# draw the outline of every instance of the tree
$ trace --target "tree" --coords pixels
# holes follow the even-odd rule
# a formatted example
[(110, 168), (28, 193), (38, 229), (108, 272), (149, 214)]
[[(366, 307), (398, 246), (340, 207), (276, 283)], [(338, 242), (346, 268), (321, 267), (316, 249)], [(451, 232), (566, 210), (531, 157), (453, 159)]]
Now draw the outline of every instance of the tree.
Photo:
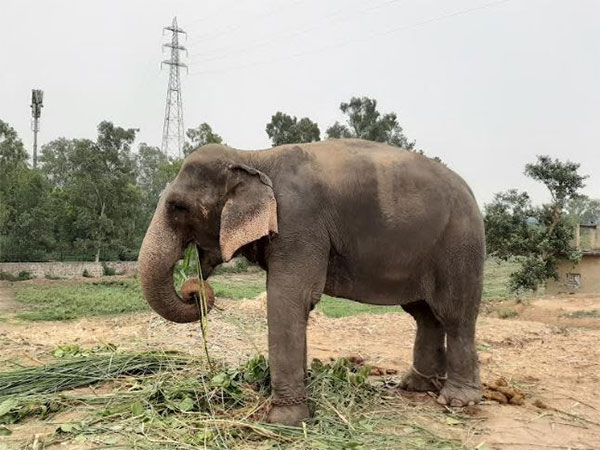
[(504, 260), (516, 258), (520, 261), (520, 269), (510, 274), (510, 285), (513, 290), (537, 290), (538, 286), (550, 278), (557, 278), (557, 263), (561, 258), (577, 262), (582, 255), (570, 245), (574, 234), (572, 221), (567, 216), (566, 205), (580, 197), (578, 192), (584, 185), (585, 176), (578, 175), (579, 164), (554, 160), (547, 156), (538, 156), (537, 162), (525, 166), (525, 174), (530, 177), (545, 184), (549, 191), (552, 199), (550, 203), (534, 207), (528, 194), (513, 190), (496, 194), (493, 201), (485, 207), (485, 222), (487, 250), (488, 254)]
[(573, 224), (593, 224), (600, 223), (600, 199), (591, 199), (586, 196), (579, 196), (581, 197), (571, 199), (567, 205), (567, 212)]
[(320, 141), (320, 132), (318, 124), (305, 117), (298, 120), (297, 118), (281, 112), (278, 112), (272, 116), (271, 121), (266, 126), (266, 132), (271, 140), (273, 146), (297, 143), (306, 143)]
[(95, 261), (99, 261), (102, 251), (112, 256), (129, 259), (135, 257), (144, 227), (142, 209), (141, 192), (136, 183), (136, 168), (131, 149), (136, 133), (136, 129), (123, 129), (105, 121), (98, 125), (98, 136), (96, 142), (86, 139), (58, 139), (43, 146), (41, 155), (42, 169), (56, 190), (60, 191), (60, 196), (69, 206), (66, 214), (61, 221), (61, 227), (70, 237), (75, 249), (84, 252), (93, 252)]
[(50, 202), (51, 188), (46, 178), (39, 171), (24, 167), (18, 167), (10, 173), (7, 186), (2, 195), (3, 218), (0, 222), (1, 251), (0, 259), (7, 261), (37, 261), (46, 259), (47, 254), (55, 248), (56, 240), (54, 231), (56, 215)]
[(212, 143), (220, 144), (224, 142), (221, 136), (213, 131), (211, 127), (208, 123), (201, 123), (198, 127), (187, 129), (186, 135), (190, 142), (186, 142), (184, 145), (184, 155), (186, 156), (197, 148)]
[(51, 187), (43, 175), (29, 168), (27, 164), (28, 156), (22, 142), (13, 128), (5, 122), (0, 120), (0, 247), (1, 251), (0, 260), (36, 260), (43, 259), (48, 250), (54, 245), (53, 232), (53, 213), (48, 203)]
[(0, 121), (0, 185), (5, 186), (7, 181), (3, 178), (18, 166), (26, 166), (28, 155), (21, 140), (18, 136), (17, 132), (7, 123), (1, 120)]
[(160, 195), (170, 181), (175, 177), (181, 166), (182, 160), (169, 158), (157, 147), (150, 146), (142, 142), (138, 148), (138, 152), (136, 156), (137, 178), (137, 184), (140, 189), (142, 198), (145, 221), (148, 224), (155, 210)]
[(408, 150), (414, 150), (415, 146), (415, 141), (410, 142), (403, 133), (403, 129), (398, 123), (396, 113), (381, 114), (377, 109), (377, 100), (366, 97), (352, 97), (349, 103), (340, 103), (340, 110), (347, 116), (345, 125), (336, 121), (332, 126), (327, 129), (326, 134), (329, 139), (348, 138), (359, 138), (379, 142), (383, 142)]

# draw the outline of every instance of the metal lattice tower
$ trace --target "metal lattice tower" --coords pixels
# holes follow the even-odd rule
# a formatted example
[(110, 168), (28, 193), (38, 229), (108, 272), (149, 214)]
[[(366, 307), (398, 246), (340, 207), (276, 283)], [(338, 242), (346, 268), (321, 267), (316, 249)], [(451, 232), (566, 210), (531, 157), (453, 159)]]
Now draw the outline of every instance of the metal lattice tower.
[(177, 20), (174, 16), (171, 26), (164, 27), (163, 34), (165, 30), (172, 32), (171, 42), (163, 44), (163, 48), (165, 47), (170, 48), (171, 55), (169, 60), (162, 61), (161, 68), (165, 64), (170, 67), (163, 131), (162, 144), (161, 148), (164, 154), (168, 156), (176, 156), (181, 157), (184, 143), (184, 129), (180, 74), (180, 68), (187, 68), (186, 64), (180, 62), (180, 52), (187, 49), (179, 44), (179, 34), (186, 32), (177, 26)]

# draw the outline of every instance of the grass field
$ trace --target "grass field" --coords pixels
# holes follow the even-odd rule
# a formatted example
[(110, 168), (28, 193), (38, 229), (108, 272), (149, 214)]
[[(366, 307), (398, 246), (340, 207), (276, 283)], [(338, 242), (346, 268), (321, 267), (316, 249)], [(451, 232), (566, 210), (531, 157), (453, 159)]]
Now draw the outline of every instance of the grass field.
[[(31, 307), (18, 313), (18, 317), (28, 320), (67, 320), (83, 317), (120, 314), (148, 310), (148, 306), (142, 296), (138, 281), (134, 279), (114, 279), (104, 278), (93, 282), (76, 282), (64, 280), (55, 281), (42, 287), (35, 284), (15, 283), (16, 299)], [(250, 270), (246, 272), (223, 272), (210, 279), (217, 298), (242, 299), (252, 299), (265, 290), (265, 276), (263, 271)], [(364, 314), (381, 314), (403, 311), (400, 307), (377, 306), (339, 299), (324, 295), (317, 308), (329, 317), (343, 317)], [(507, 287), (508, 276), (516, 267), (515, 263), (499, 262), (490, 259), (486, 264), (483, 298), (490, 301), (507, 299), (513, 297)]]

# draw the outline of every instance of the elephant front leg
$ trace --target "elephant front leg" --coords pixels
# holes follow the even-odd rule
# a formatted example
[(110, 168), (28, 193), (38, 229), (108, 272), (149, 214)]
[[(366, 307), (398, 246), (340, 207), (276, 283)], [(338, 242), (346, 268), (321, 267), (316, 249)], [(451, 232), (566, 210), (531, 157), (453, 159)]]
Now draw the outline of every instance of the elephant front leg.
[(267, 301), (269, 356), (272, 388), (272, 406), (267, 419), (269, 422), (296, 426), (309, 417), (305, 384), (306, 380), (306, 360), (307, 356), (306, 331), (308, 317), (311, 305), (317, 301), (323, 288), (326, 272), (316, 273), (312, 278), (305, 267), (293, 267), (278, 265), (276, 269), (269, 269), (267, 287)]

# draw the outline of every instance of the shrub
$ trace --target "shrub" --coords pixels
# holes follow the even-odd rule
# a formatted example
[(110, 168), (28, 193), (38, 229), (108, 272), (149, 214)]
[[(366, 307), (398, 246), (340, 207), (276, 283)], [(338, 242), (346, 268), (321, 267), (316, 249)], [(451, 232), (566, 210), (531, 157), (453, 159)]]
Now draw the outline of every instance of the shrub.
[(515, 309), (511, 308), (503, 308), (505, 309), (498, 310), (498, 317), (501, 319), (506, 319), (513, 318), (518, 316), (518, 312)]
[(109, 267), (106, 263), (102, 263), (103, 275), (106, 276), (112, 276), (116, 275), (116, 270), (113, 268)]
[(49, 280), (58, 280), (62, 278), (62, 277), (50, 274), (45, 274), (45, 278)]
[(0, 271), (0, 280), (6, 281), (10, 281), (12, 282), (29, 280), (34, 278), (34, 277), (30, 272), (26, 271), (22, 271), (17, 275), (16, 276), (10, 273), (6, 272)]

